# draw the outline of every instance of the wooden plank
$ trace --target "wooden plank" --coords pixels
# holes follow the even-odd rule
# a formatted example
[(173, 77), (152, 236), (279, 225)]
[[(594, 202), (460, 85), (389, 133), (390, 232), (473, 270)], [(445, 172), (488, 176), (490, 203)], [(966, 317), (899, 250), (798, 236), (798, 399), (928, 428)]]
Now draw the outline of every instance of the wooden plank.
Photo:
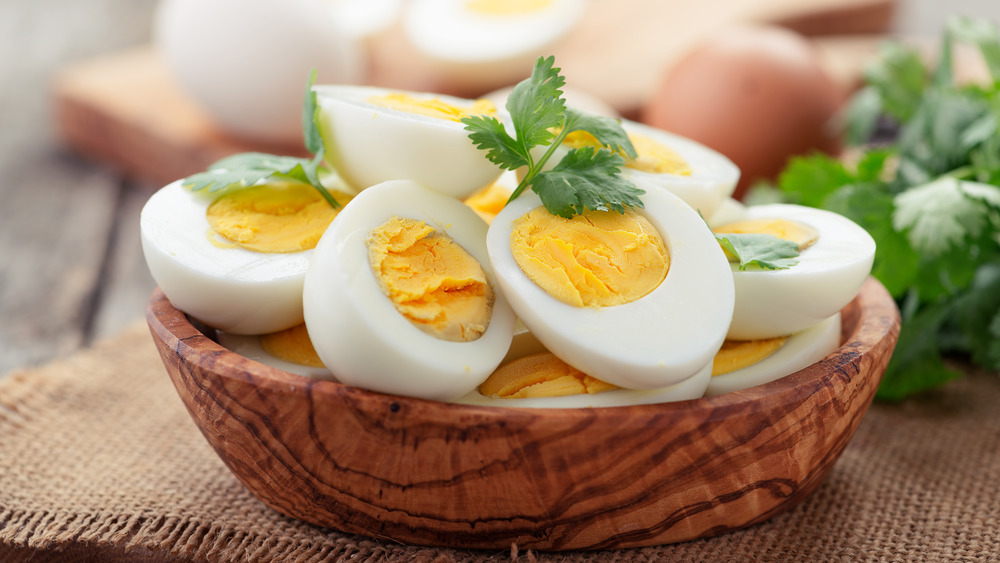
[[(139, 178), (162, 184), (204, 168), (209, 163), (228, 154), (250, 150), (301, 155), (302, 147), (243, 142), (224, 135), (179, 87), (151, 46), (92, 60), (65, 69), (54, 82), (57, 124), (66, 144), (81, 153)], [(814, 33), (886, 31), (896, 0), (816, 0), (807, 4), (792, 0), (704, 0), (694, 3), (654, 2), (623, 0), (614, 2), (596, 2), (566, 40), (554, 51), (572, 86), (604, 99), (629, 117), (634, 115), (678, 53), (728, 23), (744, 21), (784, 22)], [(447, 84), (435, 82), (434, 67), (414, 53), (398, 27), (378, 37), (371, 48), (371, 83), (396, 88), (448, 92)], [(454, 92), (465, 95), (484, 93)]]

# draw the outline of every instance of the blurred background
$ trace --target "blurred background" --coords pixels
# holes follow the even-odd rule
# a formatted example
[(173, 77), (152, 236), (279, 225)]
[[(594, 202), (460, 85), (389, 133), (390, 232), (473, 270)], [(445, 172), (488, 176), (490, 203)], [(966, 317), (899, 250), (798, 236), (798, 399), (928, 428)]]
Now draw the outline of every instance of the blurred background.
[[(960, 13), (1000, 20), (1000, 4), (994, 0), (930, 0), (704, 1), (696, 3), (592, 0), (541, 22), (522, 22), (518, 29), (492, 28), (470, 31), (462, 17), (439, 12), (401, 16), (405, 2), (293, 1), (155, 0), (0, 0), (0, 245), (0, 374), (59, 357), (139, 321), (153, 284), (143, 263), (137, 232), (139, 209), (154, 190), (229, 153), (253, 149), (294, 155), (302, 151), (296, 122), (306, 68), (320, 66), (319, 81), (365, 82), (409, 89), (481, 96), (513, 83), (530, 70), (530, 61), (539, 53), (554, 53), (578, 99), (612, 113), (681, 130), (703, 100), (663, 104), (673, 92), (667, 79), (706, 44), (735, 35), (734, 25), (752, 23), (790, 31), (828, 82), (808, 82), (817, 95), (804, 98), (803, 106), (829, 97), (832, 112), (859, 83), (864, 62), (886, 37), (900, 37), (932, 48), (947, 16)], [(814, 137), (786, 150), (837, 150)], [(388, 15), (358, 13), (360, 4), (383, 7)], [(491, 34), (503, 37), (503, 49), (495, 50), (484, 42)], [(482, 40), (482, 47), (461, 47), (461, 41)], [(290, 110), (278, 110), (288, 97), (294, 98)], [(499, 1), (488, 10), (506, 10)]]

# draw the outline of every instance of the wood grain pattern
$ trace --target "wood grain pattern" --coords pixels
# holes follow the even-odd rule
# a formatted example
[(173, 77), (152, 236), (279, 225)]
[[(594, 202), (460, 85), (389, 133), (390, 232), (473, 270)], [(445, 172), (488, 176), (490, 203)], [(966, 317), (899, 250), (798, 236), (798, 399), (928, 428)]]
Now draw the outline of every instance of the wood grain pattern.
[(744, 391), (686, 402), (604, 409), (530, 410), (465, 406), (374, 393), (326, 381), (311, 380), (259, 364), (227, 351), (195, 327), (157, 290), (150, 299), (146, 318), (168, 372), (193, 419), (231, 471), (262, 501), (283, 514), (347, 532), (423, 545), (506, 549), (512, 544), (538, 550), (601, 549), (661, 544), (715, 535), (763, 521), (798, 504), (822, 482), (854, 432), (873, 397), (898, 335), (899, 316), (893, 300), (877, 281), (870, 279), (843, 313), (843, 346), (820, 362), (783, 379)]

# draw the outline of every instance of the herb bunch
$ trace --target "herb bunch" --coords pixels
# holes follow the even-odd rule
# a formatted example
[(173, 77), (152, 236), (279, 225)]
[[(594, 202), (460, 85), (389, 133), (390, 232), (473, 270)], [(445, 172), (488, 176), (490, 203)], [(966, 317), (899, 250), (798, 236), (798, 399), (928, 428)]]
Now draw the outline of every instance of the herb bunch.
[[(847, 143), (859, 148), (859, 157), (851, 164), (823, 155), (793, 159), (779, 177), (777, 186), (784, 198), (797, 203), (828, 209), (849, 217), (868, 230), (878, 244), (872, 272), (897, 300), (903, 319), (899, 341), (877, 394), (880, 399), (896, 400), (939, 385), (958, 375), (943, 361), (946, 355), (960, 353), (987, 370), (1000, 370), (1000, 33), (995, 23), (977, 19), (954, 18), (944, 28), (936, 67), (929, 67), (916, 49), (897, 42), (885, 44), (865, 71), (866, 86), (854, 95), (843, 114)], [(953, 77), (952, 49), (961, 42), (976, 46), (991, 76), (986, 84), (959, 85)], [(886, 123), (897, 131), (890, 142), (880, 144), (871, 140)]]

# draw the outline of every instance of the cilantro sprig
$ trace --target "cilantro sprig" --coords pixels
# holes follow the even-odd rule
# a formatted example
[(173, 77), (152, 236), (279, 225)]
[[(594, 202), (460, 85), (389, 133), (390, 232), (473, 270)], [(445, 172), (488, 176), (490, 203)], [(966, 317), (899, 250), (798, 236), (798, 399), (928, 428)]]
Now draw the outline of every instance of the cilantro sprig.
[[(549, 212), (567, 218), (583, 213), (586, 209), (624, 212), (626, 208), (642, 208), (643, 204), (639, 196), (645, 192), (619, 173), (625, 162), (619, 151), (636, 158), (635, 148), (617, 120), (602, 116), (592, 115), (567, 107), (560, 91), (566, 81), (554, 64), (554, 56), (538, 58), (530, 77), (515, 86), (506, 103), (514, 132), (512, 137), (502, 122), (495, 117), (475, 116), (462, 119), (474, 144), (486, 153), (487, 158), (502, 169), (511, 170), (526, 168), (525, 176), (509, 197), (511, 202), (529, 188), (537, 194)], [(575, 131), (587, 131), (599, 141), (600, 147), (583, 147), (571, 149), (555, 166), (546, 169), (546, 165), (566, 136)], [(532, 148), (548, 145), (544, 153), (536, 158)]]
[(316, 93), (312, 88), (315, 80), (315, 70), (309, 76), (304, 98), (302, 118), (304, 142), (307, 150), (314, 155), (311, 159), (276, 155), (258, 152), (247, 152), (225, 157), (209, 165), (206, 171), (194, 174), (182, 180), (182, 184), (194, 191), (206, 189), (210, 192), (251, 186), (268, 179), (295, 181), (312, 185), (332, 207), (337, 209), (340, 205), (320, 180), (320, 172), (326, 168), (323, 163), (325, 150), (318, 123), (319, 110)]
[[(935, 387), (959, 375), (943, 359), (957, 354), (990, 371), (1000, 371), (1000, 30), (995, 23), (983, 19), (953, 18), (944, 28), (936, 67), (928, 67), (916, 49), (897, 42), (887, 43), (865, 69), (866, 85), (849, 101), (844, 118), (848, 142), (858, 147), (859, 156), (851, 163), (820, 155), (792, 159), (778, 180), (778, 187), (787, 200), (837, 211), (869, 230), (877, 244), (873, 273), (896, 299), (903, 319), (897, 346), (878, 391), (878, 398), (895, 400)], [(956, 43), (968, 43), (978, 49), (990, 77), (982, 84), (958, 85), (953, 77), (952, 50)], [(877, 136), (887, 129), (896, 131), (888, 140)]]
[(737, 262), (740, 272), (750, 269), (773, 270), (788, 269), (798, 263), (799, 247), (797, 243), (768, 234), (756, 233), (715, 233), (715, 237), (732, 261)]

